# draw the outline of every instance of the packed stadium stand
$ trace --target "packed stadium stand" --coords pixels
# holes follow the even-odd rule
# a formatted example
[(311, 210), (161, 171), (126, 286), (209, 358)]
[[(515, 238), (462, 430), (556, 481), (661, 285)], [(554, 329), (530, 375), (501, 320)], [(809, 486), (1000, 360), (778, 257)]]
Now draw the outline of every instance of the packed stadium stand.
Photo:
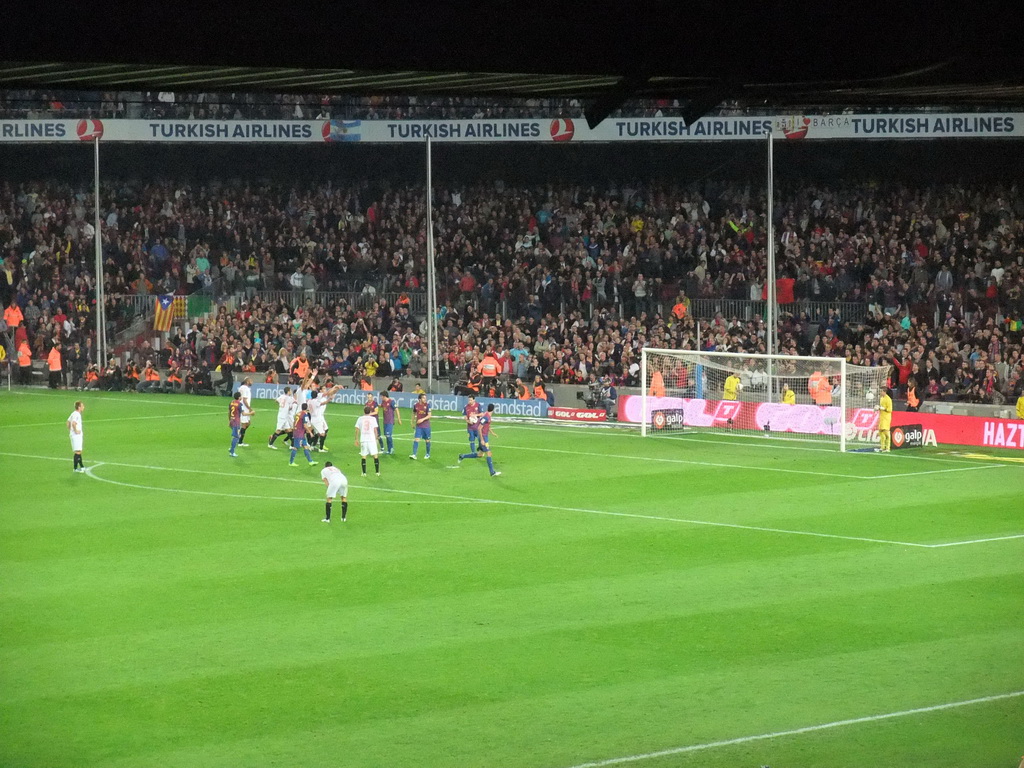
[[(635, 384), (639, 347), (645, 344), (737, 351), (764, 350), (764, 327), (759, 317), (729, 311), (764, 298), (765, 212), (763, 191), (754, 181), (706, 181), (697, 189), (655, 180), (584, 185), (554, 182), (527, 186), (491, 181), (435, 191), (442, 374), (460, 375), (490, 346), (518, 353), (504, 357), (505, 374), (573, 384), (608, 375), (618, 384)], [(230, 356), (240, 368), (266, 372), (281, 354), (304, 353), (358, 383), (361, 376), (421, 373), (425, 364), (421, 294), (425, 281), (425, 206), (421, 186), (262, 181), (121, 179), (113, 183), (103, 211), (109, 333), (117, 333), (151, 308), (154, 294), (207, 295), (222, 307), (168, 350), (126, 349), (141, 367), (154, 356), (190, 370), (203, 360), (213, 369)], [(844, 355), (857, 364), (889, 365), (901, 395), (913, 381), (920, 398), (1003, 404), (1021, 391), (1021, 319), (1024, 315), (1024, 212), (1014, 189), (995, 183), (921, 185), (839, 184), (782, 186), (776, 198), (781, 348), (791, 354)], [(93, 261), (92, 203), (87, 186), (40, 181), (0, 185), (0, 300), (23, 316), (20, 326), (36, 360), (43, 360), (56, 339), (91, 352)], [(696, 312), (699, 302), (719, 302), (722, 312)]]

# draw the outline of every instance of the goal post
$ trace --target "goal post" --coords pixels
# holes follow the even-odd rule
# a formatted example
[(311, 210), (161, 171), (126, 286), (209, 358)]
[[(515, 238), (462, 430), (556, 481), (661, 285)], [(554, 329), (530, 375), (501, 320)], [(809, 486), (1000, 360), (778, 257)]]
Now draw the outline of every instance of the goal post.
[(738, 437), (756, 437), (833, 443), (841, 452), (877, 445), (877, 403), (887, 378), (885, 368), (856, 366), (841, 358), (695, 351), (643, 348), (641, 358), (642, 390), (637, 403), (629, 402), (620, 411), (628, 421), (639, 422), (642, 436), (695, 431)]

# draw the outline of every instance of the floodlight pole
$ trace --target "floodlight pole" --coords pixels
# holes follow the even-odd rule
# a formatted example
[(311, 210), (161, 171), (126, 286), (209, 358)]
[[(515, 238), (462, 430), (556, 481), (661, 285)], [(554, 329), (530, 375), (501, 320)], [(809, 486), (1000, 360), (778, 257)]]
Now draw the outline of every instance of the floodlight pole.
[(426, 140), (426, 203), (427, 267), (427, 391), (433, 394), (434, 369), (436, 354), (436, 310), (435, 287), (436, 282), (434, 240), (432, 212), (432, 146), (429, 136)]
[[(770, 357), (776, 353), (777, 319), (776, 286), (776, 264), (773, 214), (774, 200), (774, 178), (773, 135), (771, 128), (767, 134), (767, 214), (766, 227), (767, 241), (766, 294), (767, 301), (766, 312), (766, 351)], [(774, 401), (775, 384), (773, 374), (773, 359), (769, 357), (767, 364), (769, 402)]]
[(101, 217), (100, 212), (100, 139), (96, 136), (94, 143), (94, 220), (95, 277), (96, 283), (95, 289), (96, 303), (95, 319), (96, 325), (96, 349), (97, 365), (103, 367), (105, 360), (104, 352), (106, 347), (105, 330), (105, 294), (102, 252)]

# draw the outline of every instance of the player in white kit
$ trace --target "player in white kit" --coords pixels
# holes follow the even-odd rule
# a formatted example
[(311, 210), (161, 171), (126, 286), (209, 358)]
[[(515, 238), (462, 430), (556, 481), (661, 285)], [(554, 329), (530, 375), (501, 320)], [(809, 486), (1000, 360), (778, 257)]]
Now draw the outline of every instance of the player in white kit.
[(355, 443), (360, 449), (362, 476), (366, 477), (366, 455), (373, 455), (376, 475), (380, 476), (379, 450), (378, 443), (379, 433), (376, 419), (372, 414), (371, 406), (364, 406), (364, 414), (358, 418), (355, 425)]
[(320, 452), (327, 452), (325, 444), (329, 428), (326, 418), (326, 408), (336, 393), (341, 389), (340, 385), (333, 385), (315, 394), (315, 408), (314, 399), (310, 400), (311, 419), (313, 427), (316, 432), (316, 446)]
[(245, 447), (249, 447), (245, 440), (245, 434), (251, 423), (251, 418), (254, 412), (251, 406), (251, 390), (252, 380), (250, 377), (246, 377), (238, 389), (242, 406), (240, 416), (241, 422), (238, 446)]
[(330, 524), (333, 499), (337, 496), (341, 498), (341, 521), (346, 522), (347, 512), (347, 496), (348, 484), (346, 476), (328, 460), (321, 473), (321, 477), (326, 486), (326, 496), (325, 517), (322, 521)]
[(85, 472), (82, 456), (83, 443), (82, 418), (82, 413), (84, 410), (84, 403), (80, 401), (76, 401), (74, 410), (68, 418), (67, 423), (73, 454), (73, 471), (80, 473)]
[(290, 387), (286, 386), (282, 394), (277, 397), (276, 401), (279, 407), (275, 431), (269, 438), (268, 447), (276, 450), (277, 448), (274, 444), (277, 438), (282, 435), (286, 435), (285, 442), (290, 442), (292, 429), (298, 409), (298, 402)]

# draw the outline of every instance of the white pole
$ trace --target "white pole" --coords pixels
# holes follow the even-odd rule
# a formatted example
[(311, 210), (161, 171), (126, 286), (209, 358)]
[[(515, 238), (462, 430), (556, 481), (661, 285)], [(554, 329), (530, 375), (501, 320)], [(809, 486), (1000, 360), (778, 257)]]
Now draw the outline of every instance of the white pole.
[(105, 364), (105, 299), (104, 278), (102, 256), (102, 238), (101, 231), (99, 167), (100, 161), (100, 140), (97, 136), (94, 140), (94, 220), (95, 233), (94, 237), (96, 281), (95, 293), (96, 297), (96, 345), (97, 365), (101, 367)]
[(427, 391), (433, 393), (434, 368), (436, 353), (435, 336), (436, 326), (435, 267), (434, 241), (432, 217), (432, 154), (431, 141), (429, 136), (426, 140), (426, 218), (427, 240), (427, 354), (428, 360)]
[(699, 319), (696, 323), (696, 344), (697, 350), (695, 351), (700, 351), (701, 348), (700, 343), (701, 338), (700, 335), (700, 324)]
[[(770, 357), (776, 352), (777, 307), (776, 302), (776, 273), (773, 213), (774, 191), (773, 135), (770, 129), (767, 135), (768, 151), (767, 182), (767, 219), (766, 223), (767, 245), (767, 259), (766, 278), (767, 282), (766, 333), (766, 350)], [(775, 384), (773, 373), (773, 358), (769, 357), (767, 367), (769, 389), (768, 394), (770, 402), (774, 402)]]
[(847, 418), (846, 414), (847, 394), (847, 362), (845, 358), (840, 358), (840, 418), (839, 422), (840, 426), (840, 452), (846, 452), (846, 431)]
[(648, 350), (644, 347), (641, 352), (641, 378), (640, 382), (641, 388), (641, 436), (646, 437), (648, 430), (647, 425), (648, 403), (648, 387), (647, 378), (648, 356)]

